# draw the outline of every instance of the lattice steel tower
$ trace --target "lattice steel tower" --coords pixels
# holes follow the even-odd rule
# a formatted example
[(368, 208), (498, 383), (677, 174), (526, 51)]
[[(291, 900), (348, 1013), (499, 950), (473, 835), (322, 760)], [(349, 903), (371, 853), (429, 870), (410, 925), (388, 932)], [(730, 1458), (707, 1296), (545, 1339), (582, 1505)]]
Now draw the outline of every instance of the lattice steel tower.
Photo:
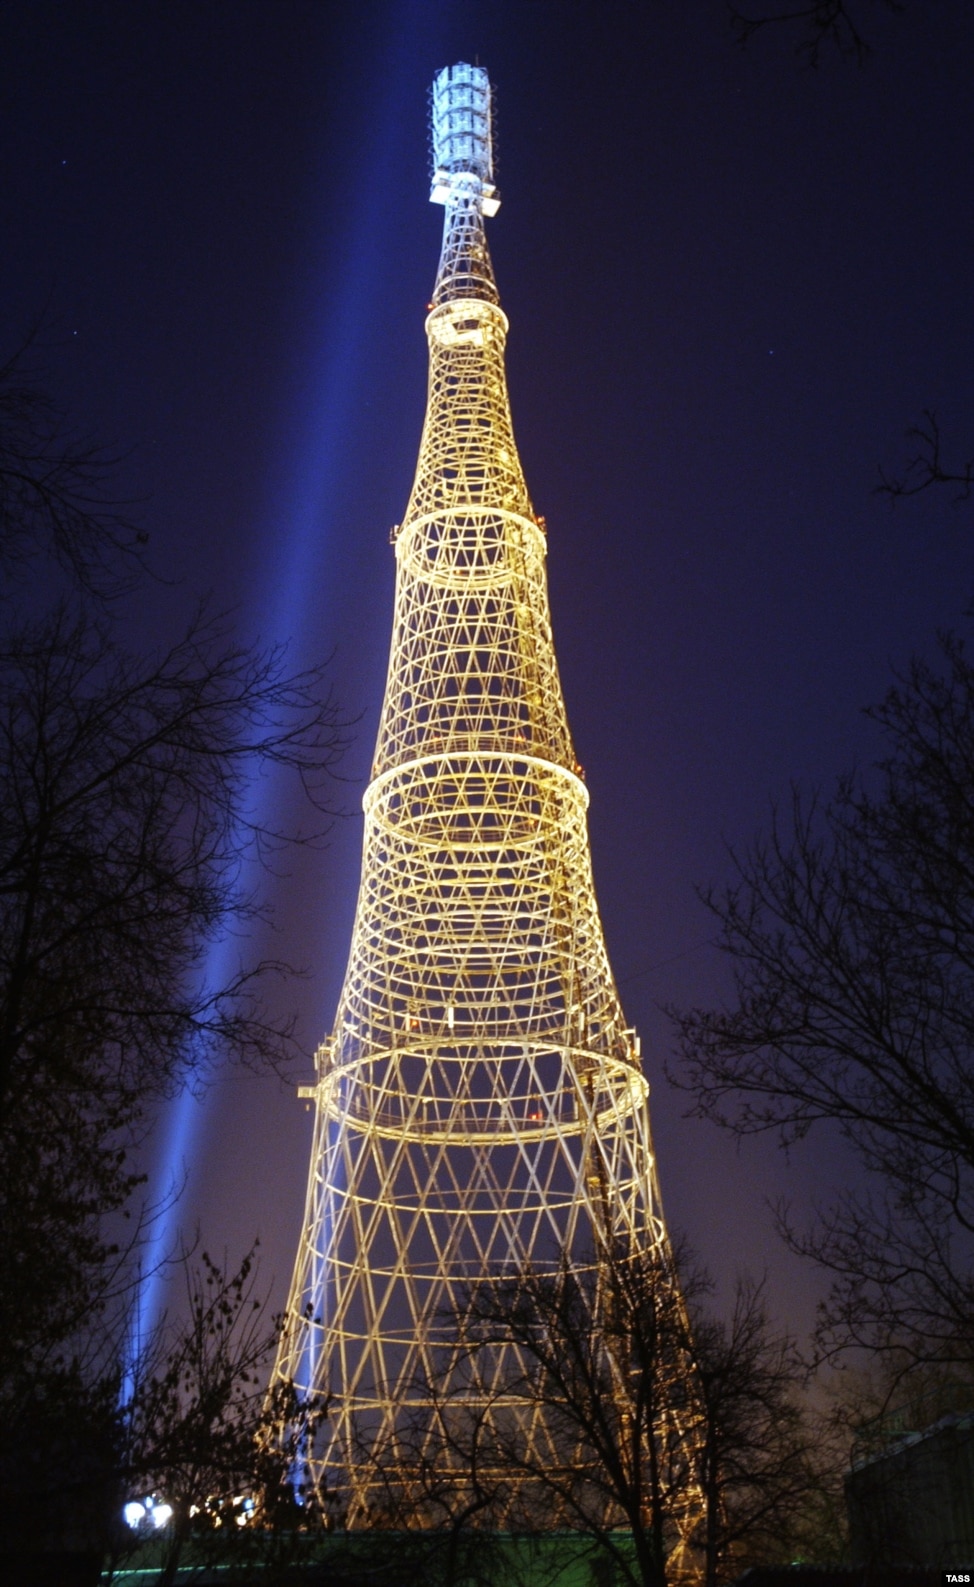
[[(348, 1496), (350, 1522), (367, 1515), (369, 1478), (360, 1439), (393, 1445), (404, 1418), (422, 1416), (422, 1382), (451, 1334), (447, 1314), (473, 1280), (625, 1239), (644, 1249), (664, 1241), (639, 1045), (623, 1014), (606, 953), (592, 879), (586, 828), (588, 795), (572, 745), (557, 670), (546, 594), (544, 521), (534, 513), (515, 446), (503, 362), (508, 322), (500, 307), (483, 224), (499, 207), (492, 169), (490, 86), (484, 69), (461, 64), (438, 73), (432, 89), (433, 201), (446, 206), (442, 252), (426, 328), (430, 352), (428, 404), (415, 480), (403, 522), (394, 530), (397, 582), (390, 664), (372, 775), (366, 794), (362, 876), (349, 960), (334, 1027), (317, 1054), (316, 1123), (305, 1218), (278, 1370), (304, 1388), (330, 1388), (335, 1396), (319, 1473)], [(536, 1414), (524, 1436), (545, 1443), (544, 1419)]]

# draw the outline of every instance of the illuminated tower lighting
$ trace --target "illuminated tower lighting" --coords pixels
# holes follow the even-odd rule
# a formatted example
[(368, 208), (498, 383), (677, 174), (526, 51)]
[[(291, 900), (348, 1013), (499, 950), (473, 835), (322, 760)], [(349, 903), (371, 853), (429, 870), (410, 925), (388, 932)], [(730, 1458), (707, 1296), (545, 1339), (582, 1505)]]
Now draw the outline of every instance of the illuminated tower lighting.
[[(430, 353), (428, 403), (415, 480), (403, 522), (393, 532), (398, 578), (388, 678), (365, 812), (361, 882), (348, 964), (333, 1031), (317, 1053), (316, 1118), (306, 1209), (277, 1371), (304, 1389), (332, 1393), (327, 1445), (315, 1460), (315, 1476), (345, 1501), (348, 1524), (368, 1522), (375, 1450), (395, 1451), (406, 1426), (414, 1434), (454, 1333), (450, 1318), (476, 1281), (533, 1266), (553, 1270), (561, 1252), (582, 1263), (615, 1241), (640, 1250), (666, 1248), (638, 1039), (623, 1014), (605, 948), (592, 877), (586, 826), (588, 795), (569, 732), (553, 646), (545, 577), (546, 525), (531, 506), (514, 439), (503, 363), (508, 321), (500, 307), (483, 222), (498, 209), (491, 150), (491, 89), (484, 68), (460, 64), (439, 72), (432, 89), (433, 201), (446, 207), (442, 252), (426, 327)], [(525, 1412), (523, 1436), (542, 1457), (554, 1450), (544, 1412)], [(495, 1381), (480, 1385), (486, 1403), (512, 1365), (498, 1349)]]

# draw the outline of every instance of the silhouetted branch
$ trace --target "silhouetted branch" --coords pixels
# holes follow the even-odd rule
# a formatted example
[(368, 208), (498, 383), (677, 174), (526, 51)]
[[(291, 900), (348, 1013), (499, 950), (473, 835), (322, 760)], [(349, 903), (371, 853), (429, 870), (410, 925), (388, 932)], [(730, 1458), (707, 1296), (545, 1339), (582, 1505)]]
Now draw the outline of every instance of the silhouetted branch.
[[(732, 31), (741, 45), (746, 45), (755, 34), (765, 28), (781, 25), (802, 29), (802, 35), (795, 47), (795, 53), (804, 58), (811, 67), (818, 67), (823, 49), (833, 45), (841, 56), (854, 59), (859, 66), (863, 66), (873, 50), (863, 32), (851, 0), (819, 0), (782, 11), (757, 16), (741, 11), (732, 0), (728, 0)], [(877, 0), (887, 10), (896, 14), (904, 9), (899, 0)]]
[(186, 1293), (181, 1319), (163, 1323), (135, 1367), (131, 1389), (120, 1412), (119, 1486), (133, 1498), (158, 1492), (172, 1508), (159, 1587), (174, 1582), (183, 1550), (191, 1537), (204, 1559), (211, 1540), (224, 1569), (232, 1551), (259, 1560), (280, 1529), (288, 1534), (321, 1514), (303, 1461), (328, 1411), (325, 1397), (303, 1398), (292, 1384), (278, 1381), (268, 1390), (267, 1379), (281, 1332), (281, 1316), (269, 1316), (266, 1300), (257, 1291), (256, 1245), (235, 1272), (203, 1252), (197, 1265), (184, 1258)]
[(789, 821), (777, 817), (769, 834), (736, 860), (737, 877), (730, 889), (705, 895), (734, 968), (735, 990), (727, 1007), (678, 1012), (685, 1068), (673, 1078), (695, 1097), (694, 1111), (742, 1134), (770, 1131), (791, 1146), (825, 1123), (843, 1135), (872, 1188), (840, 1197), (808, 1235), (782, 1224), (790, 1245), (831, 1272), (834, 1286), (824, 1312), (823, 1345), (898, 1351), (917, 1362), (959, 1363), (974, 1371), (974, 1090), (971, 1083), (974, 1025), (974, 670), (958, 642), (946, 639), (941, 672), (918, 660), (870, 714), (886, 735), (887, 750), (873, 785), (846, 778), (829, 804), (794, 802)]
[(26, 363), (30, 340), (0, 367), (0, 574), (6, 582), (25, 573), (46, 557), (54, 560), (80, 590), (104, 598), (125, 592), (143, 567), (143, 552), (149, 536), (128, 515), (132, 503), (115, 495), (112, 482), (121, 458), (72, 431), (59, 407), (47, 396), (37, 372)]
[(955, 485), (961, 487), (954, 498), (955, 504), (969, 500), (974, 488), (974, 457), (957, 467), (945, 464), (942, 453), (941, 434), (936, 414), (931, 409), (924, 409), (921, 422), (910, 427), (906, 432), (907, 439), (917, 444), (918, 449), (908, 463), (902, 477), (890, 477), (880, 468), (881, 484), (876, 488), (877, 494), (885, 495), (891, 501), (917, 495), (935, 485)]

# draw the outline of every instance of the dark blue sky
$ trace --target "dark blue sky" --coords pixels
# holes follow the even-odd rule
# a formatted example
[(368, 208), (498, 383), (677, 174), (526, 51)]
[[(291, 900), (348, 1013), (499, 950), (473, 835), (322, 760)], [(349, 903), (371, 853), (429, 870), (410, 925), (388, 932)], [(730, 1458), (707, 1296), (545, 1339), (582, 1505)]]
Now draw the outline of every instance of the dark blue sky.
[[(384, 677), (394, 574), (388, 531), (407, 499), (426, 397), (423, 315), (435, 272), (442, 212), (429, 205), (425, 93), (439, 66), (476, 55), (497, 84), (500, 212), (489, 233), (510, 334), (509, 373), (516, 432), (535, 507), (548, 518), (552, 614), (569, 715), (588, 778), (595, 871), (608, 942), (628, 1014), (642, 1033), (666, 1209), (719, 1274), (771, 1265), (774, 1295), (800, 1326), (815, 1284), (774, 1244), (764, 1197), (828, 1198), (842, 1159), (812, 1140), (788, 1167), (769, 1144), (742, 1149), (693, 1121), (661, 1075), (671, 1036), (659, 1003), (716, 1000), (725, 982), (694, 887), (727, 875), (726, 845), (746, 843), (793, 780), (823, 787), (876, 750), (861, 712), (914, 650), (930, 651), (937, 627), (960, 627), (974, 586), (974, 511), (934, 493), (891, 511), (872, 487), (909, 455), (903, 432), (924, 406), (938, 410), (947, 446), (966, 458), (974, 436), (974, 336), (971, 83), (974, 23), (966, 0), (908, 0), (900, 17), (864, 0), (859, 7), (875, 52), (864, 70), (827, 55), (814, 73), (795, 58), (787, 31), (770, 29), (743, 51), (732, 44), (723, 0), (517, 0), (64, 4), (34, 0), (0, 12), (0, 123), (2, 131), (0, 330), (8, 350), (42, 309), (53, 388), (82, 428), (123, 448), (158, 567), (184, 582), (143, 593), (132, 633), (162, 640), (204, 588), (237, 611), (242, 633), (293, 638), (297, 660), (333, 652), (336, 691), (359, 722), (342, 793), (350, 810), (326, 855), (303, 859), (275, 890), (280, 951), (310, 971), (290, 992), (309, 1049), (331, 1025), (354, 908), (364, 786)], [(275, 1082), (235, 1076), (217, 1086), (202, 1121), (183, 1206), (211, 1249), (239, 1250), (260, 1230), (269, 1274), (286, 1283), (298, 1231), (311, 1121)]]

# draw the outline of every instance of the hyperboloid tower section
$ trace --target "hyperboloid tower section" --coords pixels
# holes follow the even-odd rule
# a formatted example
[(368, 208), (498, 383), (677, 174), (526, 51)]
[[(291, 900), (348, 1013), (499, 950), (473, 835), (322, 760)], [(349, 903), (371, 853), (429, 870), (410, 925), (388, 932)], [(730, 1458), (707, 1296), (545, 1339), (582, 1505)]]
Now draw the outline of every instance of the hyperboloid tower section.
[[(428, 403), (415, 480), (402, 524), (393, 531), (398, 580), (387, 685), (365, 813), (364, 852), (354, 931), (334, 1028), (317, 1053), (316, 1121), (305, 1219), (277, 1371), (303, 1388), (331, 1391), (328, 1439), (315, 1474), (345, 1500), (347, 1524), (364, 1523), (378, 1500), (373, 1486), (375, 1453), (397, 1456), (404, 1477), (431, 1407), (431, 1382), (447, 1397), (455, 1315), (473, 1284), (532, 1266), (554, 1270), (561, 1258), (591, 1263), (610, 1243), (644, 1251), (665, 1248), (638, 1041), (624, 1017), (606, 953), (591, 872), (586, 825), (588, 794), (572, 745), (557, 669), (547, 600), (545, 523), (533, 510), (515, 445), (503, 364), (508, 321), (500, 306), (484, 229), (500, 202), (493, 183), (490, 86), (483, 68), (460, 64), (439, 72), (432, 89), (433, 200), (446, 208), (442, 251), (426, 327), (430, 356)], [(500, 1348), (493, 1357), (494, 1381), (464, 1379), (464, 1403), (500, 1401), (511, 1363)], [(540, 1458), (555, 1457), (552, 1429), (537, 1408), (524, 1418), (523, 1436)]]

